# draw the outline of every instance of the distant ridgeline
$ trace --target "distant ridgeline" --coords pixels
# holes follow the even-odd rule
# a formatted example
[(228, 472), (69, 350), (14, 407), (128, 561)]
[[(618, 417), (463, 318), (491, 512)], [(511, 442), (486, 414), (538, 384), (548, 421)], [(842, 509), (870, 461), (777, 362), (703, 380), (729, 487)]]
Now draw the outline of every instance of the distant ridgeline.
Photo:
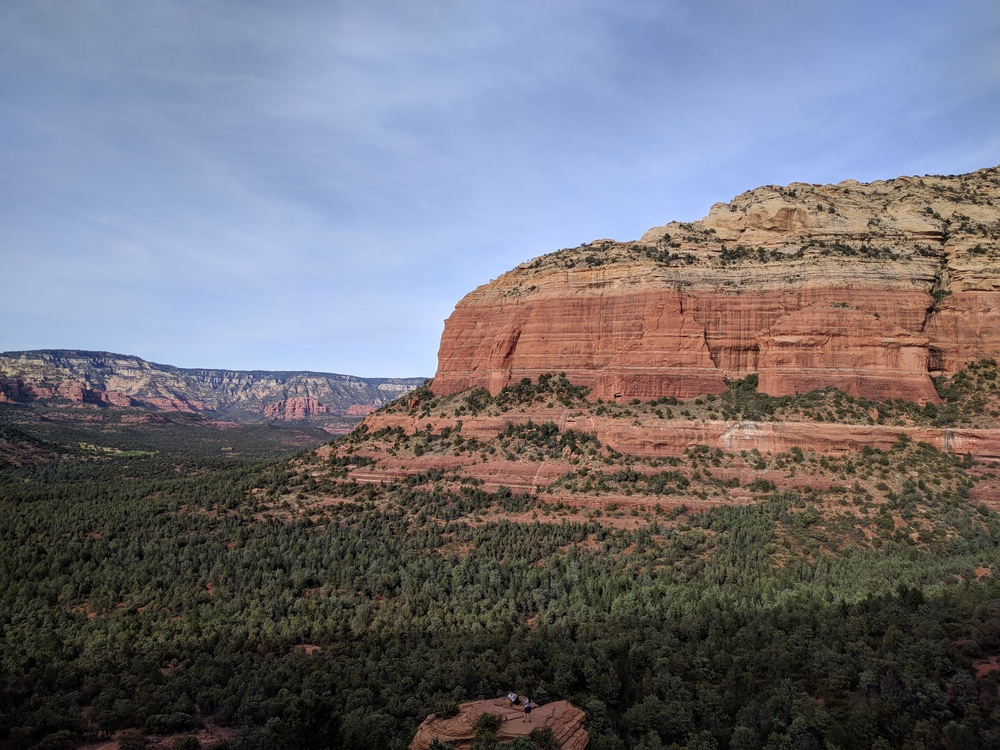
[(421, 385), (424, 378), (364, 378), (338, 374), (307, 372), (242, 371), (209, 369), (188, 369), (148, 362), (138, 357), (104, 352), (65, 350), (37, 350), (0, 353), (0, 403), (30, 403), (34, 402), (101, 405), (199, 413), (237, 421), (258, 421), (264, 419), (332, 421), (359, 418)]

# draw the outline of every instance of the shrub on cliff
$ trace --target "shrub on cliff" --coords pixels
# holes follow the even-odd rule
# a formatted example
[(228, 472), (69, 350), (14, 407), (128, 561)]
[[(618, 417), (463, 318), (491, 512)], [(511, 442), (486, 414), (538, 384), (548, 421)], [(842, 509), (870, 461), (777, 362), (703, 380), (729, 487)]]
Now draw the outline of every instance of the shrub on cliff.
[(499, 747), (498, 731), (504, 720), (503, 715), (484, 713), (479, 716), (475, 723), (475, 736), (471, 746), (471, 750), (492, 750)]
[(542, 726), (532, 729), (528, 736), (532, 744), (536, 750), (560, 750), (560, 745), (551, 727), (547, 726)]
[(727, 381), (727, 391), (718, 397), (719, 402), (724, 418), (731, 419), (759, 420), (773, 415), (779, 400), (766, 394), (757, 392), (758, 378), (757, 374), (752, 374), (742, 379)]
[(589, 392), (588, 388), (572, 385), (564, 373), (556, 375), (546, 373), (539, 376), (537, 384), (533, 384), (530, 378), (524, 377), (516, 384), (510, 385), (501, 390), (492, 401), (502, 408), (509, 408), (554, 400), (567, 407), (584, 402)]
[(438, 718), (450, 718), (455, 716), (460, 712), (459, 704), (453, 700), (449, 700), (436, 705), (433, 712)]

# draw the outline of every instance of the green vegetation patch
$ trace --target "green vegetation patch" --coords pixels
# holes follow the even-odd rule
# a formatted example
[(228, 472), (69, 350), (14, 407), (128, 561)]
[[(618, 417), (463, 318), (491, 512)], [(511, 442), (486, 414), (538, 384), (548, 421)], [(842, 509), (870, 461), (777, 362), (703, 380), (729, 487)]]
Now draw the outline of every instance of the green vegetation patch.
[[(771, 493), (756, 505), (689, 512), (682, 523), (616, 530), (590, 523), (534, 524), (470, 521), (467, 515), (505, 501), (519, 509), (528, 499), (470, 488), (450, 494), (406, 482), (365, 488), (350, 505), (331, 506), (323, 517), (295, 520), (259, 519), (251, 506), (255, 488), (291, 486), (296, 476), (289, 463), (167, 479), (114, 473), (114, 459), (105, 464), (77, 462), (48, 475), (36, 468), (0, 472), (0, 635), (0, 667), (5, 675), (0, 712), (0, 742), (23, 749), (57, 735), (80, 741), (130, 727), (144, 733), (185, 732), (208, 720), (233, 728), (233, 746), (404, 748), (426, 713), (456, 701), (501, 695), (514, 686), (540, 702), (566, 698), (585, 709), (594, 747), (624, 748), (646, 743), (731, 747), (743, 742), (858, 748), (993, 735), (997, 675), (976, 667), (1000, 654), (997, 517), (941, 494), (939, 509), (955, 531), (924, 550), (887, 533), (881, 545), (832, 553), (806, 550), (804, 540), (828, 526), (809, 493)], [(912, 442), (890, 456), (890, 471), (906, 460), (924, 477), (934, 461), (962, 478), (962, 468)], [(921, 511), (928, 497), (916, 481), (889, 512)], [(730, 457), (701, 449), (687, 460), (702, 469)], [(817, 459), (806, 454), (783, 459), (804, 471)]]
[[(679, 747), (971, 747), (998, 744), (1000, 631), (1000, 516), (973, 499), (977, 482), (994, 470), (903, 437), (892, 449), (828, 458), (797, 449), (774, 455), (693, 446), (681, 457), (641, 458), (616, 452), (588, 435), (543, 420), (509, 427), (473, 450), (564, 459), (573, 469), (549, 490), (569, 502), (605, 491), (679, 501), (670, 513), (645, 512), (619, 527), (557, 517), (536, 498), (435, 468), (375, 484), (351, 481), (350, 471), (372, 469), (383, 451), (469, 452), (460, 429), (361, 429), (324, 450), (260, 463), (218, 455), (239, 441), (200, 442), (205, 425), (176, 423), (140, 440), (118, 425), (50, 426), (45, 434), (77, 449), (43, 465), (0, 468), (0, 745), (15, 750), (93, 742), (128, 729), (138, 744), (144, 735), (187, 735), (208, 721), (232, 730), (232, 748), (404, 748), (427, 713), (465, 700), (495, 697), (514, 689), (540, 702), (566, 698), (585, 710), (592, 748)], [(746, 414), (769, 408), (746, 380), (713, 399), (602, 406), (616, 413), (715, 408)], [(945, 403), (961, 408), (993, 382), (996, 365), (981, 363), (941, 388)], [(504, 398), (542, 405), (572, 394), (555, 376), (542, 383), (517, 384)], [(429, 393), (411, 397), (452, 414), (469, 393), (439, 400)], [(737, 492), (751, 497), (745, 505), (698, 505)], [(825, 393), (809, 409), (836, 407), (837, 394)], [(114, 451), (78, 451), (80, 442)]]

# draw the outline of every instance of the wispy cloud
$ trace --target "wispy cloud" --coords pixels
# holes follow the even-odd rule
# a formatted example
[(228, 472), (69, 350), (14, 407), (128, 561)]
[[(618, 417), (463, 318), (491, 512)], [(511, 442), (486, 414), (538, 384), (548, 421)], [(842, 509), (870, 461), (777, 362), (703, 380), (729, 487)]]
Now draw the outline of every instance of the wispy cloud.
[(654, 223), (702, 216), (710, 204), (762, 183), (888, 177), (910, 172), (958, 172), (1000, 161), (995, 125), (1000, 104), (1000, 7), (991, 0), (894, 4), (800, 0), (681, 2), (386, 0), (382, 2), (297, 0), (279, 5), (230, 1), (122, 3), (105, 0), (7, 0), (0, 7), (0, 244), (6, 279), (0, 314), (21, 323), (0, 333), (0, 349), (90, 345), (188, 365), (326, 369), (376, 375), (432, 374), (441, 323), (461, 295), (523, 259), (601, 236), (632, 238)]

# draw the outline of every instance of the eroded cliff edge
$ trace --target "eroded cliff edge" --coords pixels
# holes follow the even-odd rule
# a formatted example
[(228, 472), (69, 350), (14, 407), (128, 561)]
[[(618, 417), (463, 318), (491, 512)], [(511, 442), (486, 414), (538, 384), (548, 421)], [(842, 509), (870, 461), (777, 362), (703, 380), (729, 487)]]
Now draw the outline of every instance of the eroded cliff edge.
[(866, 184), (851, 180), (833, 185), (764, 186), (712, 207), (705, 219), (691, 223), (671, 223), (650, 229), (636, 242), (602, 240), (533, 259), (468, 294), (445, 323), (433, 391), (442, 395), (480, 386), (495, 394), (512, 382), (550, 372), (565, 372), (572, 382), (590, 387), (592, 399), (681, 397), (723, 392), (726, 380), (757, 373), (761, 392), (787, 396), (831, 385), (859, 398), (937, 401), (931, 376), (952, 374), (970, 362), (1000, 354), (1000, 166), (958, 176), (903, 177)]

